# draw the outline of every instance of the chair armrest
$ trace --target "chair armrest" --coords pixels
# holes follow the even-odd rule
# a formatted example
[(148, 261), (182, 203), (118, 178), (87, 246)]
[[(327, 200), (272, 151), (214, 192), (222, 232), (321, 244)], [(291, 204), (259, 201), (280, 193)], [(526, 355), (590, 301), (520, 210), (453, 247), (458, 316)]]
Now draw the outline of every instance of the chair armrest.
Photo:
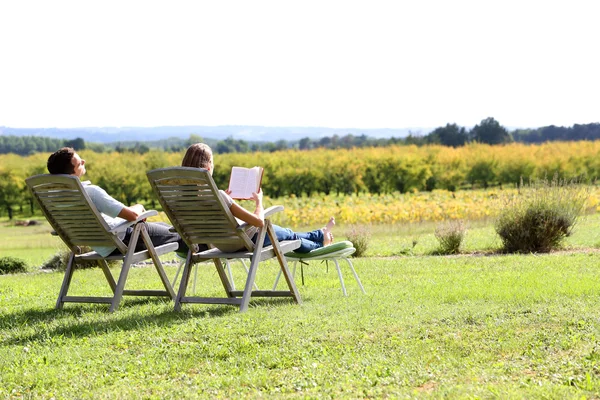
[(284, 207), (281, 205), (276, 205), (268, 208), (264, 211), (264, 216), (265, 218), (277, 212), (280, 212), (284, 210)]
[(159, 214), (156, 210), (148, 210), (138, 216), (136, 220), (132, 221), (125, 221), (117, 225), (108, 231), (111, 233), (117, 233), (125, 231), (127, 228), (136, 224), (139, 222), (144, 220), (149, 217), (154, 216)]

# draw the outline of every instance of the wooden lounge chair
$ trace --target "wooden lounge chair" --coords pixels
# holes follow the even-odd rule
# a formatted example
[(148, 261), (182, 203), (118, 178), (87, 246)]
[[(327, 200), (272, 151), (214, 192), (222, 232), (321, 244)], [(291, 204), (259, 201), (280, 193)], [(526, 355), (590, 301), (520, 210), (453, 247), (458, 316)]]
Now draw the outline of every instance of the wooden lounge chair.
[[(287, 260), (293, 262), (292, 274), (295, 275), (297, 263), (300, 262), (301, 269), (302, 283), (304, 285), (303, 265), (311, 261), (319, 260), (327, 262), (332, 260), (336, 267), (342, 290), (343, 295), (347, 297), (347, 292), (341, 270), (338, 260), (344, 260), (348, 265), (362, 293), (365, 294), (365, 290), (349, 257), (356, 251), (351, 241), (341, 241), (330, 245), (313, 250), (307, 253), (302, 253), (290, 252), (285, 254)], [(276, 288), (281, 274), (278, 274), (273, 288)]]
[[(125, 222), (111, 230), (85, 191), (78, 177), (70, 175), (57, 175), (45, 174), (30, 177), (25, 180), (28, 187), (51, 226), (71, 251), (56, 306), (59, 310), (65, 302), (88, 303), (110, 303), (109, 312), (115, 311), (118, 307), (123, 295), (138, 296), (164, 296), (174, 300), (175, 293), (167, 277), (158, 256), (178, 249), (178, 243), (171, 243), (156, 247), (153, 246), (146, 229), (145, 218), (158, 214), (156, 211), (148, 211), (140, 216), (137, 221)], [(112, 297), (76, 296), (69, 296), (68, 293), (76, 263), (94, 259), (101, 267), (113, 293)], [(151, 258), (166, 290), (125, 290), (126, 279), (131, 265)], [(99, 247), (116, 247), (121, 254), (104, 257), (94, 251), (82, 253), (82, 246)], [(114, 279), (106, 261), (122, 261), (122, 266), (118, 281)], [(117, 234), (124, 231), (130, 226), (134, 226), (130, 241), (133, 246), (126, 246)], [(135, 253), (135, 245), (140, 235), (148, 249)]]
[[(265, 210), (265, 225), (258, 233), (258, 238), (255, 245), (238, 223), (221, 197), (210, 173), (203, 169), (184, 167), (174, 167), (152, 170), (147, 173), (150, 183), (164, 210), (173, 226), (185, 241), (190, 249), (188, 253), (175, 302), (175, 310), (179, 312), (182, 303), (226, 304), (238, 305), (241, 312), (246, 311), (251, 297), (275, 297), (290, 296), (296, 303), (301, 303), (301, 299), (293, 279), (289, 272), (284, 254), (299, 247), (301, 241), (288, 241), (278, 242), (269, 218), (272, 214), (283, 210), (283, 206), (274, 206)], [(192, 265), (207, 260), (213, 260), (227, 297), (212, 297), (186, 296)], [(276, 257), (289, 289), (281, 291), (269, 290), (253, 290), (259, 262)], [(234, 289), (224, 269), (221, 259), (251, 259), (244, 291)], [(198, 245), (213, 245), (220, 248), (236, 248), (240, 251), (227, 252), (214, 248), (201, 252), (197, 252)], [(271, 238), (272, 246), (263, 246), (266, 233)]]

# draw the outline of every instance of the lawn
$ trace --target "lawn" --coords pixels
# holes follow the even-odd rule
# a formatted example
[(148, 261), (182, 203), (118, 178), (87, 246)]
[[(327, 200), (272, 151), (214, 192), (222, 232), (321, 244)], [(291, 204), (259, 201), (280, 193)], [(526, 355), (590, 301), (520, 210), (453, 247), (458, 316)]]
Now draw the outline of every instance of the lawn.
[[(316, 262), (304, 268), (305, 286), (298, 286), (304, 302), (301, 306), (284, 299), (255, 300), (244, 315), (229, 306), (184, 305), (181, 313), (172, 312), (172, 303), (156, 299), (126, 299), (115, 314), (108, 314), (106, 305), (68, 305), (58, 311), (53, 308), (63, 275), (54, 271), (0, 276), (0, 397), (31, 398), (255, 398), (260, 396), (282, 398), (405, 398), (420, 397), (447, 398), (597, 398), (600, 394), (600, 274), (598, 270), (598, 215), (584, 218), (566, 244), (568, 250), (550, 254), (494, 255), (499, 245), (489, 224), (473, 223), (467, 237), (463, 256), (430, 256), (435, 249), (434, 225), (372, 227), (372, 241), (366, 257), (353, 260), (368, 294), (362, 295), (348, 270), (342, 264), (349, 296), (343, 298), (334, 268)], [(77, 271), (72, 284), (82, 293), (107, 293), (99, 269)], [(205, 264), (199, 270), (198, 290), (220, 295), (217, 274)], [(151, 268), (142, 267), (131, 270), (131, 288), (145, 281), (160, 285)], [(275, 263), (269, 263), (259, 269), (258, 286), (268, 289), (275, 278)], [(243, 284), (242, 268), (234, 264), (237, 285)], [(338, 238), (343, 238), (344, 227), (338, 226)], [(171, 277), (177, 266), (166, 266)]]

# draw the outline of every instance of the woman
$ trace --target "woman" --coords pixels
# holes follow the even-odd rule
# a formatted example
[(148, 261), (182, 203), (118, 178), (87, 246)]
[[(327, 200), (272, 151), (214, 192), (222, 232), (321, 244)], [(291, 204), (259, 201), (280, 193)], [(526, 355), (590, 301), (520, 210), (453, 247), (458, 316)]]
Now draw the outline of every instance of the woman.
[[(292, 230), (275, 225), (273, 225), (276, 236), (279, 241), (290, 240), (301, 240), (301, 246), (294, 251), (301, 253), (307, 253), (315, 249), (331, 244), (333, 241), (333, 235), (331, 230), (335, 224), (335, 219), (331, 217), (326, 226), (320, 229), (309, 232), (293, 232)], [(253, 193), (253, 199), (256, 204), (253, 214), (239, 205), (229, 196), (229, 191), (219, 190), (223, 199), (229, 207), (232, 214), (238, 219), (250, 225), (246, 230), (247, 234), (255, 243), (258, 229), (264, 226), (264, 218), (263, 195), (261, 190), (257, 193)], [(202, 143), (198, 143), (190, 146), (187, 150), (182, 162), (182, 166), (187, 167), (203, 168), (209, 171), (212, 176), (214, 168), (213, 156), (211, 148), (207, 145)], [(267, 246), (271, 244), (270, 238), (266, 235), (264, 245)]]

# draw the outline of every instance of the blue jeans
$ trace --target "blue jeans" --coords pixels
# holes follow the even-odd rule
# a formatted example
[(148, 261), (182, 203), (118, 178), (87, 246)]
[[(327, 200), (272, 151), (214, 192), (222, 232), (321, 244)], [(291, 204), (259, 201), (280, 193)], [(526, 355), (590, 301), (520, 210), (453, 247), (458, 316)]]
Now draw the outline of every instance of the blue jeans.
[[(316, 230), (309, 232), (293, 232), (292, 230), (275, 225), (272, 225), (274, 229), (278, 241), (291, 240), (300, 240), (301, 244), (299, 248), (293, 251), (300, 253), (307, 253), (315, 249), (323, 247), (324, 234), (322, 230)], [(264, 245), (266, 246), (271, 245), (271, 241), (268, 235), (266, 235)], [(256, 242), (258, 234), (256, 234), (252, 240)]]

